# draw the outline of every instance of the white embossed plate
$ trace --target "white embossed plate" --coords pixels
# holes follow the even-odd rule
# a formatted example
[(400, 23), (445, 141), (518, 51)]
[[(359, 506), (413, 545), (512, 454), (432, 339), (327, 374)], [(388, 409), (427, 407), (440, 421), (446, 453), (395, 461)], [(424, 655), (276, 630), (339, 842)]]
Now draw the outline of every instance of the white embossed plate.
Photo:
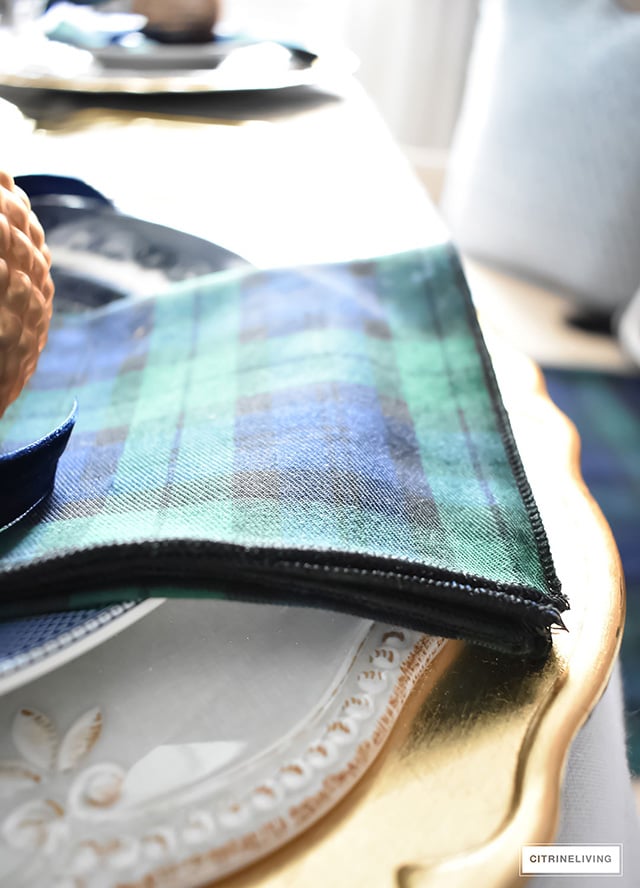
[(73, 662), (1, 698), (0, 707), (0, 885), (99, 888), (124, 884), (178, 885), (182, 888), (202, 884), (244, 866), (292, 838), (332, 807), (365, 772), (386, 739), (412, 687), (444, 644), (441, 640), (344, 615), (302, 609), (228, 602), (168, 600), (143, 620)]

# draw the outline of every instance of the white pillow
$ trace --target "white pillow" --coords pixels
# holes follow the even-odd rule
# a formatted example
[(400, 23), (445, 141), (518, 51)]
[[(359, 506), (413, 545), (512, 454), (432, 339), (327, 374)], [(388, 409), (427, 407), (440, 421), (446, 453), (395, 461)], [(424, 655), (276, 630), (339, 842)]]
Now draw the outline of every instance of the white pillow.
[(609, 311), (628, 302), (640, 283), (640, 15), (624, 8), (619, 0), (484, 0), (442, 206), (455, 239), (464, 252), (545, 281), (588, 308)]

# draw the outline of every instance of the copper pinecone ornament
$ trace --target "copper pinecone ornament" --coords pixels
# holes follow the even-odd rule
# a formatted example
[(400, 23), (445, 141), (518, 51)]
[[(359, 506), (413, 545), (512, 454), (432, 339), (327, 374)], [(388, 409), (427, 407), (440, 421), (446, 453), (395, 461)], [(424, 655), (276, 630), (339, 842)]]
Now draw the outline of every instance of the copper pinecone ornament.
[(50, 274), (51, 256), (45, 243), (43, 229), (30, 207), (29, 199), (8, 174), (0, 170), (0, 417), (11, 402), (15, 400), (34, 371), (41, 351), (46, 343), (51, 315), (54, 287)]

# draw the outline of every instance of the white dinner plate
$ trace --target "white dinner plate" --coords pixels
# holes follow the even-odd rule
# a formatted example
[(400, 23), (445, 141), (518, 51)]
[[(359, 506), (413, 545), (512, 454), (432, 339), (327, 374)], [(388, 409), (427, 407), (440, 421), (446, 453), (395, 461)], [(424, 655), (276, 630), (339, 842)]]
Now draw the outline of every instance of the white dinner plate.
[(85, 888), (108, 888), (115, 885), (198, 886), (245, 866), (298, 835), (333, 807), (366, 771), (385, 742), (409, 694), (445, 643), (441, 640), (341, 614), (299, 608), (216, 601), (171, 600), (98, 648), (0, 699), (0, 884), (46, 888), (81, 885)]

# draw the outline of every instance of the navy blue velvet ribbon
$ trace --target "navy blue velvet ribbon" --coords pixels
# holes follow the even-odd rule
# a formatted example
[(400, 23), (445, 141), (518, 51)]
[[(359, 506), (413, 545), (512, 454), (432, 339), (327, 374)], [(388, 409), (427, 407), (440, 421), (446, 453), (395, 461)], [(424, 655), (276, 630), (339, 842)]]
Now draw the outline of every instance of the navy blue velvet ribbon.
[(44, 437), (15, 451), (0, 455), (0, 532), (14, 525), (28, 514), (46, 498), (53, 489), (59, 459), (65, 449), (76, 421), (78, 402), (74, 402), (72, 410), (64, 422)]
[(57, 196), (66, 198), (73, 197), (87, 198), (107, 206), (114, 206), (111, 201), (94, 188), (83, 181), (73, 177), (44, 174), (31, 174), (13, 177), (15, 184), (25, 191), (31, 200), (37, 199), (42, 197), (49, 198)]

